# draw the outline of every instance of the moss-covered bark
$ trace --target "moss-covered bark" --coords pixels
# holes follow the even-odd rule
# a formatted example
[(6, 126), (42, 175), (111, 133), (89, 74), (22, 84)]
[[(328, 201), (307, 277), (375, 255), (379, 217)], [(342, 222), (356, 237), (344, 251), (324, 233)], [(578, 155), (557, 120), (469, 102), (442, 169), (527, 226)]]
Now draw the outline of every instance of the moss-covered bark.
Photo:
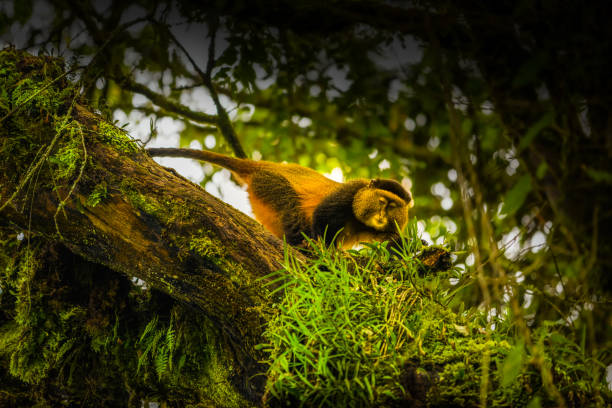
[(0, 152), (2, 167), (0, 174), (1, 225), (24, 233), (27, 238), (40, 235), (48, 242), (58, 242), (87, 261), (142, 280), (149, 286), (201, 311), (219, 331), (218, 344), (224, 344), (226, 356), (232, 356), (231, 371), (236, 388), (245, 398), (256, 398), (261, 394), (264, 377), (254, 375), (262, 372), (261, 355), (253, 348), (259, 341), (269, 302), (258, 279), (278, 269), (283, 256), (281, 243), (251, 219), (213, 197), (197, 186), (154, 162), (137, 143), (103, 118), (89, 111), (76, 94), (77, 86), (67, 81), (62, 61), (46, 57), (35, 57), (10, 48), (0, 52), (0, 79), (2, 91), (0, 102)]

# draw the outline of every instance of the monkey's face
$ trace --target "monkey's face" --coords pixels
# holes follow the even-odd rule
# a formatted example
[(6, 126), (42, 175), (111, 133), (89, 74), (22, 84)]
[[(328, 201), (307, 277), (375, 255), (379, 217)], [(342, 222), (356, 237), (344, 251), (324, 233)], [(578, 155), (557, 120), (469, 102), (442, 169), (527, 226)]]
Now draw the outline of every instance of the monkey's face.
[(366, 187), (358, 191), (355, 196), (353, 202), (353, 210), (354, 214), (359, 221), (365, 225), (378, 231), (394, 231), (396, 222), (401, 229), (406, 225), (408, 218), (408, 203), (396, 195), (388, 191), (376, 188)]

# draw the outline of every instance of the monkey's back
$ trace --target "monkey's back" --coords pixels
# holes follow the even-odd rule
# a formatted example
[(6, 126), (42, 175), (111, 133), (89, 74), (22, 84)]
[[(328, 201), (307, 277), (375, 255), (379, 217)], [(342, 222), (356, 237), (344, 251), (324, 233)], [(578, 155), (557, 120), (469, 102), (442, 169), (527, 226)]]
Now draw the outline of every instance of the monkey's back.
[[(254, 166), (255, 170), (246, 175), (240, 175), (247, 184), (255, 216), (267, 227), (271, 221), (265, 222), (264, 220), (273, 220), (280, 209), (299, 212), (304, 219), (300, 221), (309, 227), (312, 221), (312, 215), (315, 209), (322, 200), (333, 191), (338, 188), (341, 184), (330, 179), (311, 169), (295, 164), (287, 164), (262, 161), (257, 161)], [(280, 225), (273, 226), (272, 231), (280, 229)], [(273, 214), (270, 210), (270, 206), (274, 207)]]

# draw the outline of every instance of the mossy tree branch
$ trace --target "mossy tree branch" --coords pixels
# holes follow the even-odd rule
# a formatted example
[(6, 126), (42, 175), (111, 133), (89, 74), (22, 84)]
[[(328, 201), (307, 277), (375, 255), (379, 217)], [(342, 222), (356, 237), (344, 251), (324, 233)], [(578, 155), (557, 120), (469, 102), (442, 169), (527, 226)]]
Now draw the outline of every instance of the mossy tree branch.
[[(73, 252), (92, 262), (143, 280), (150, 286), (202, 311), (220, 330), (221, 336), (232, 350), (244, 393), (251, 397), (262, 392), (264, 375), (252, 381), (252, 376), (263, 371), (259, 362), (263, 356), (253, 348), (259, 343), (263, 324), (269, 313), (269, 299), (261, 278), (279, 269), (284, 255), (281, 242), (267, 232), (255, 221), (210, 195), (198, 186), (157, 164), (125, 134), (80, 104), (69, 107), (73, 98), (54, 100), (70, 93), (68, 81), (58, 81), (58, 85), (41, 92), (24, 107), (7, 116), (0, 125), (2, 163), (0, 195), (2, 204), (12, 195), (30, 166), (37, 174), (31, 185), (6, 205), (0, 214), (3, 224), (15, 225), (26, 234), (39, 234), (51, 241), (60, 241)], [(8, 48), (2, 52), (2, 64), (16, 70), (4, 79), (10, 94), (18, 98), (17, 83), (41, 87), (60, 71), (58, 61), (50, 58), (37, 58)], [(34, 153), (55, 139), (58, 143), (40, 166)], [(85, 170), (80, 177), (76, 174), (85, 159)], [(67, 125), (60, 127), (53, 117), (62, 119)], [(81, 178), (69, 195), (77, 176)], [(87, 156), (82, 154), (84, 140)], [(25, 139), (29, 148), (21, 147)], [(53, 220), (57, 212), (57, 225)], [(14, 98), (8, 103), (18, 103)]]

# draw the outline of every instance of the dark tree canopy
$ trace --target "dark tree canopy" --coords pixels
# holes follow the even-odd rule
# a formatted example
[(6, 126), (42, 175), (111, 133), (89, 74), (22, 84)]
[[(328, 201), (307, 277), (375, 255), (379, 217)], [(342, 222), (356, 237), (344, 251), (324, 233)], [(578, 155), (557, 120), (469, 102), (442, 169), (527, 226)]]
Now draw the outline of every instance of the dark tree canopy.
[[(395, 306), (411, 331), (417, 317), (429, 323), (406, 337), (406, 344), (418, 345), (412, 360), (382, 371), (397, 384), (413, 384), (412, 404), (573, 406), (610, 404), (611, 341), (612, 185), (612, 85), (609, 60), (612, 53), (611, 9), (605, 2), (337, 1), (242, 1), (234, 2), (25, 0), (0, 4), (0, 45), (7, 46), (0, 62), (0, 154), (3, 164), (0, 191), (0, 305), (0, 404), (58, 404), (66, 394), (71, 403), (125, 404), (139, 406), (143, 401), (234, 406), (278, 402), (273, 398), (320, 398), (321, 394), (288, 382), (280, 356), (292, 356), (287, 373), (298, 366), (297, 342), (284, 355), (279, 342), (289, 315), (298, 332), (309, 326), (291, 313), (325, 316), (325, 308), (302, 308), (297, 293), (309, 297), (305, 277), (311, 270), (290, 267), (280, 243), (247, 217), (228, 207), (182, 177), (155, 164), (141, 147), (168, 145), (209, 149), (242, 157), (299, 163), (333, 176), (394, 178), (413, 191), (412, 236), (452, 251), (453, 268), (434, 278), (417, 273), (412, 287), (392, 287), (406, 297)], [(223, 171), (183, 161), (160, 163), (175, 167), (210, 192), (237, 207), (246, 201)], [(468, 354), (489, 340), (496, 345), (471, 366), (452, 360), (427, 360), (419, 350), (435, 351), (433, 339)], [(425, 336), (435, 318), (411, 307), (417, 298), (445, 316), (436, 335)], [(448, 327), (475, 337), (469, 345), (444, 338)], [(453, 392), (440, 389), (453, 366), (453, 391), (467, 395), (463, 401), (447, 399)], [(283, 286), (274, 273), (281, 267), (296, 275), (293, 285)], [(355, 327), (364, 345), (375, 344), (369, 328)], [(364, 293), (385, 293), (382, 277), (375, 286), (362, 286)], [(383, 259), (372, 270), (384, 274), (397, 270)], [(346, 304), (368, 304), (368, 298), (347, 297)], [(397, 396), (399, 387), (372, 391)], [(321, 255), (331, 271), (339, 261)], [(325, 390), (324, 380), (312, 387)]]

